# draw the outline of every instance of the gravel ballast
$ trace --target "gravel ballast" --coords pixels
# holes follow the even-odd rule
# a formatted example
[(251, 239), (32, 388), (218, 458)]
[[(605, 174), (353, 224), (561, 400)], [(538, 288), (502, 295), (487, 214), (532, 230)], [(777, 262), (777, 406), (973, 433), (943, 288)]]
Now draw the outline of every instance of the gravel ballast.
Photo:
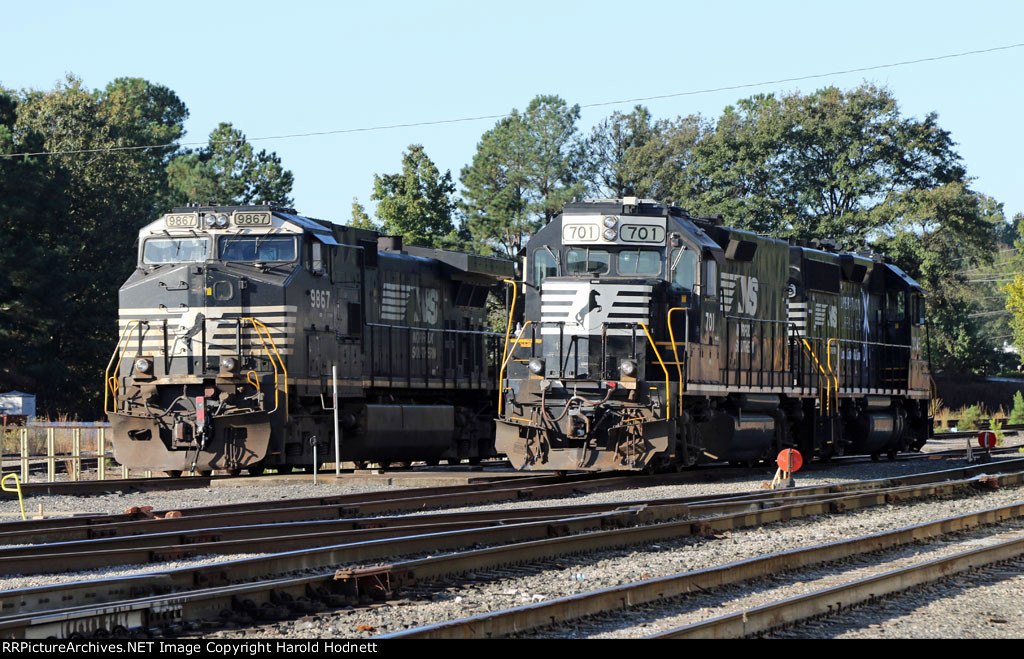
[[(716, 538), (687, 538), (651, 546), (603, 552), (561, 560), (486, 581), (487, 575), (464, 587), (452, 583), (409, 593), (407, 598), (368, 607), (349, 608), (247, 630), (214, 632), (212, 636), (253, 638), (370, 636), (626, 583), (725, 563), (743, 558), (889, 530), (934, 519), (1024, 501), (1024, 491), (1013, 489), (976, 494), (965, 498), (867, 509), (839, 516), (828, 515), (723, 534)], [(35, 509), (35, 499), (43, 499), (46, 513), (122, 513), (127, 507), (149, 505), (158, 510), (222, 503), (314, 497), (402, 488), (368, 483), (334, 483), (332, 478), (315, 487), (309, 482), (247, 488), (239, 487), (77, 497), (56, 496), (32, 497), (25, 502), (30, 511)], [(771, 474), (761, 478), (742, 477), (717, 483), (694, 483), (604, 492), (542, 501), (532, 500), (490, 505), (485, 508), (510, 508), (668, 498), (758, 490)], [(797, 475), (797, 485), (828, 484), (868, 478), (892, 477), (966, 466), (964, 461), (942, 459), (831, 466)], [(75, 575), (12, 577), (0, 582), (2, 589), (156, 571), (157, 565), (123, 567)], [(590, 623), (579, 626), (582, 636), (608, 635), (642, 636), (653, 632), (652, 623), (666, 616), (656, 613), (653, 619), (610, 629), (591, 628)], [(158, 566), (161, 570), (197, 562), (221, 562), (243, 556), (215, 556)], [(544, 634), (560, 637), (574, 636), (574, 627), (563, 627)], [(17, 511), (17, 500), (0, 503), (0, 513)], [(709, 609), (711, 615), (720, 615), (725, 610)], [(997, 620), (1002, 613), (990, 612)]]

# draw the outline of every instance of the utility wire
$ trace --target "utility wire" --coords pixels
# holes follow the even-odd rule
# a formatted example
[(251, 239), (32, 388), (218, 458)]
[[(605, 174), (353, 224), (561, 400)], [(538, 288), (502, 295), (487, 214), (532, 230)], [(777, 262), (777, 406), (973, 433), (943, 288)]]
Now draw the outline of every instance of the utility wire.
[[(72, 150), (0, 154), (0, 158), (70, 155), (144, 150), (188, 146), (199, 146), (211, 143), (238, 143), (246, 141), (257, 141), (287, 139), (391, 130), (395, 129), (471, 122), (509, 117), (511, 113), (504, 113), (451, 119), (416, 122), (302, 133), (298, 133), (207, 142), (172, 143), (152, 145)], [(1002, 46), (917, 59), (787, 78), (666, 94), (583, 104), (580, 108), (591, 108), (691, 96), (777, 84), (802, 81), (840, 75), (885, 69), (1015, 49), (1024, 47), (1024, 42)]]

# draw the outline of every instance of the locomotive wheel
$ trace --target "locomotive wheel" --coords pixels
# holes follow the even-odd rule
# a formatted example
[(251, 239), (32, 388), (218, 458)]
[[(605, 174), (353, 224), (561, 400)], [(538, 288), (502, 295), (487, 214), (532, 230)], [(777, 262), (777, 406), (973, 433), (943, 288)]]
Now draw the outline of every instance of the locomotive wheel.
[(896, 461), (898, 453), (898, 451), (894, 449), (887, 452), (887, 458), (891, 461)]
[(283, 475), (292, 473), (293, 469), (293, 465), (281, 465), (276, 468), (277, 473)]
[(870, 458), (872, 462), (878, 462), (880, 458), (880, 454), (876, 453), (872, 454), (871, 454)]
[(201, 477), (208, 477), (212, 475), (212, 470), (202, 470), (197, 473)]
[(182, 470), (170, 470), (164, 472), (165, 476), (172, 478), (181, 478)]
[(363, 470), (367, 469), (368, 463), (365, 461), (355, 461), (353, 462), (355, 470)]
[(251, 466), (246, 468), (247, 473), (251, 476), (261, 476), (264, 472), (265, 468), (262, 464)]
[(305, 473), (311, 474), (319, 471), (319, 465), (306, 465), (302, 467), (302, 468)]
[(242, 470), (241, 468), (233, 468), (227, 470), (228, 475), (233, 477), (237, 477), (241, 474)]

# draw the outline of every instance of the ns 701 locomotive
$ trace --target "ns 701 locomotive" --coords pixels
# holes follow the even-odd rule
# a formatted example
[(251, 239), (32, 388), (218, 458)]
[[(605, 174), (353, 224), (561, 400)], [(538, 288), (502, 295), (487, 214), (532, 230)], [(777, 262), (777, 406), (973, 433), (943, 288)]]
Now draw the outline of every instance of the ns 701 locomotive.
[(502, 369), (496, 444), (518, 469), (646, 470), (688, 466), (703, 461), (751, 462), (773, 458), (783, 448), (796, 448), (809, 458), (857, 454), (879, 455), (920, 448), (930, 436), (930, 371), (922, 343), (925, 328), (924, 290), (901, 270), (882, 256), (838, 253), (821, 245), (779, 240), (724, 227), (719, 217), (694, 217), (675, 206), (630, 198), (572, 203), (528, 242), (518, 305), (510, 317)]
[[(120, 338), (105, 375), (105, 406), (112, 425), (114, 456), (122, 465), (177, 475), (184, 471), (290, 469), (314, 466), (314, 444), (318, 462), (341, 460), (360, 462), (473, 460), (494, 455), (493, 424), (501, 338), (487, 330), (485, 304), (489, 291), (514, 274), (510, 261), (402, 245), (400, 239), (298, 215), (294, 210), (265, 205), (238, 207), (192, 206), (176, 209), (139, 231), (138, 267), (120, 290)], [(334, 456), (332, 389), (337, 384), (341, 455)]]

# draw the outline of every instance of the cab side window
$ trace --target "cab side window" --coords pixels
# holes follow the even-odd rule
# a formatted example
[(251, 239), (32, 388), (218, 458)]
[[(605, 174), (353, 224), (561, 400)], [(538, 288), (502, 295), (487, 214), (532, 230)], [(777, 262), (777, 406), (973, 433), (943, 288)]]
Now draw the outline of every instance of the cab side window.
[(703, 282), (703, 295), (707, 298), (717, 298), (717, 264), (713, 259), (709, 259), (704, 262), (705, 264)]
[(533, 284), (539, 288), (546, 278), (557, 274), (557, 264), (553, 256), (548, 250), (542, 248), (534, 251), (533, 256)]
[(697, 259), (695, 251), (690, 249), (682, 248), (673, 251), (670, 263), (672, 264), (671, 281), (675, 284), (685, 289), (692, 290), (696, 282), (697, 266)]

